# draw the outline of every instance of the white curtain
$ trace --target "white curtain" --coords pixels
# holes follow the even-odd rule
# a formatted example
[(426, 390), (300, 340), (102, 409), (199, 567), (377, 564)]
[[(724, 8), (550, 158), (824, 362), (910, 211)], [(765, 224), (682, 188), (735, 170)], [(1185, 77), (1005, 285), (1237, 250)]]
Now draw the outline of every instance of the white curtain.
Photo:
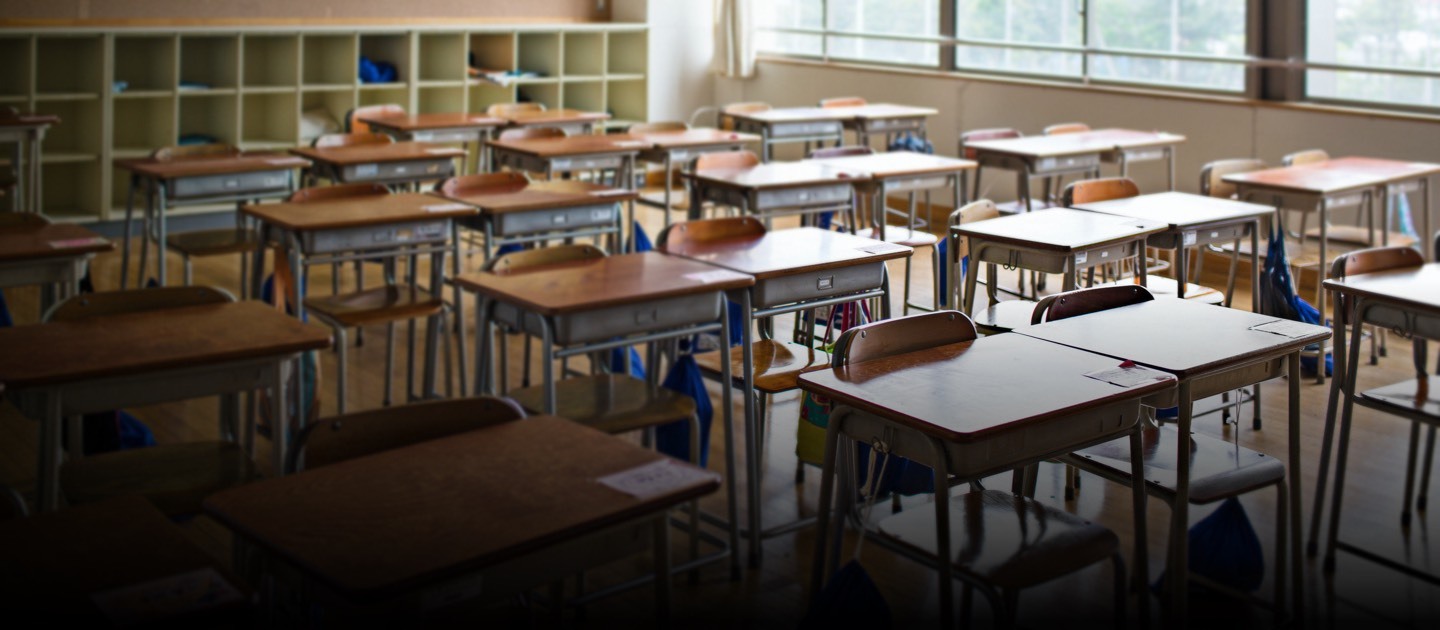
[(752, 0), (716, 0), (715, 41), (714, 70), (722, 76), (733, 78), (753, 78), (755, 61)]

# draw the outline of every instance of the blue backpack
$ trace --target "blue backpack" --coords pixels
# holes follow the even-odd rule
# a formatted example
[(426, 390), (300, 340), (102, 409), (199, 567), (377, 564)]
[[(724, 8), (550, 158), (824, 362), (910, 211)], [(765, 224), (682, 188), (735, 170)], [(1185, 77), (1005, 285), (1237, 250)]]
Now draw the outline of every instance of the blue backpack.
[(919, 153), (930, 154), (934, 154), (934, 148), (933, 144), (924, 138), (908, 131), (901, 134), (894, 139), (887, 148), (887, 151), (907, 151)]

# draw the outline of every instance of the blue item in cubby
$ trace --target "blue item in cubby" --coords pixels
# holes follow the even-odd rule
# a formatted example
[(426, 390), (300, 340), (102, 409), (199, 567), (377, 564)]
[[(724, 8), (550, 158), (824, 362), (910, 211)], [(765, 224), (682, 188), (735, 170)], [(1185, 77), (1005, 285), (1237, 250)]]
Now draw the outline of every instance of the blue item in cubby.
[(359, 59), (359, 78), (362, 83), (389, 83), (398, 81), (398, 71), (393, 64), (383, 61), (374, 61), (363, 55)]
[(177, 141), (177, 145), (188, 146), (197, 145), (214, 144), (219, 142), (218, 138), (207, 134), (193, 133), (191, 134), (185, 134), (180, 136)]

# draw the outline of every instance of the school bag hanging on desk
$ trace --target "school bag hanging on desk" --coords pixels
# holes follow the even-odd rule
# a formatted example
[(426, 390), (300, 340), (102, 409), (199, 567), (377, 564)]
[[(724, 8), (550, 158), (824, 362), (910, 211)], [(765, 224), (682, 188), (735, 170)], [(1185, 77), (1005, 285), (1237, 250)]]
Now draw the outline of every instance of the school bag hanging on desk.
[[(1264, 267), (1260, 280), (1260, 313), (1267, 315), (1317, 325), (1326, 325), (1320, 312), (1296, 293), (1289, 266), (1284, 237), (1284, 226), (1277, 223), (1269, 238)], [(1313, 374), (1317, 364), (1313, 357), (1301, 357), (1302, 369)], [(1333, 357), (1325, 354), (1325, 371), (1328, 376), (1333, 370)], [(1306, 350), (1316, 350), (1307, 346)]]
[(934, 154), (934, 149), (933, 144), (926, 139), (910, 131), (906, 131), (895, 137), (893, 141), (887, 146), (887, 151), (905, 151), (928, 154)]

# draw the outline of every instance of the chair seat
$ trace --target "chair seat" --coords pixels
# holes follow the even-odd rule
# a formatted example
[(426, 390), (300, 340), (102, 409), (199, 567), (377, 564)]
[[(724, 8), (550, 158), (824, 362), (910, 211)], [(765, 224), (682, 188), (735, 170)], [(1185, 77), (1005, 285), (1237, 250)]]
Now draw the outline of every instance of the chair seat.
[[(767, 394), (781, 393), (798, 388), (798, 378), (801, 373), (825, 369), (829, 365), (830, 355), (815, 349), (813, 361), (806, 346), (789, 342), (762, 339), (753, 343), (754, 389)], [(702, 371), (717, 378), (721, 371), (719, 352), (709, 352), (695, 355), (696, 362)], [(736, 346), (730, 349), (732, 380), (737, 387), (743, 384), (743, 347)]]
[[(1327, 236), (1330, 241), (1354, 244), (1367, 247), (1380, 246), (1380, 242), (1372, 243), (1369, 229), (1363, 226), (1355, 225), (1330, 225), (1327, 231)], [(1415, 237), (1398, 232), (1391, 231), (1389, 235), (1389, 245), (1409, 247), (1416, 243)], [(1319, 226), (1306, 231), (1306, 238), (1320, 239), (1320, 231)], [(1384, 235), (1377, 226), (1375, 233), (1376, 239), (1383, 239)]]
[[(886, 226), (884, 230), (884, 241), (914, 248), (923, 247), (934, 247), (940, 239), (937, 235), (900, 226)], [(871, 228), (864, 228), (856, 231), (856, 235), (865, 238), (874, 238), (875, 229)]]
[(71, 504), (93, 503), (120, 496), (139, 495), (148, 499), (166, 515), (175, 516), (198, 513), (204, 498), (219, 491), (256, 480), (259, 476), (252, 461), (239, 446), (230, 442), (199, 442), (178, 444), (167, 444), (95, 455), (68, 462), (62, 467), (60, 482), (66, 501)]
[(985, 335), (1007, 332), (1030, 325), (1035, 303), (1028, 300), (1007, 300), (976, 310), (972, 317), (979, 331)]
[[(562, 380), (556, 383), (557, 401), (556, 415), (610, 433), (620, 433), (689, 419), (696, 411), (696, 403), (690, 397), (668, 389), (651, 386), (643, 380), (626, 375), (610, 374), (598, 374)], [(510, 391), (508, 396), (530, 413), (544, 413), (544, 386), (540, 385)]]
[(217, 229), (186, 232), (167, 235), (166, 242), (168, 247), (185, 255), (198, 257), (255, 251), (258, 245), (259, 237), (256, 231), (247, 229), (221, 228)]
[[(1209, 436), (1192, 433), (1190, 503), (1204, 504), (1234, 496), (1283, 481), (1286, 467), (1279, 459)], [(1144, 435), (1145, 449), (1144, 463), (1147, 486), (1153, 492), (1173, 498), (1176, 487), (1176, 465), (1177, 429), (1171, 424), (1158, 430), (1147, 430)], [(1073, 461), (1102, 468), (1112, 474), (1128, 478), (1130, 471), (1129, 437), (1096, 446), (1076, 453)]]
[[(1224, 303), (1224, 293), (1216, 289), (1192, 283), (1186, 283), (1186, 299), (1206, 304), (1217, 305)], [(1147, 275), (1146, 286), (1155, 297), (1178, 297), (1178, 280), (1162, 276), (1153, 276)], [(1096, 286), (1107, 286), (1124, 284), (1133, 285), (1139, 285), (1139, 280), (1135, 277), (1131, 277), (1112, 282), (1101, 284)]]
[(1421, 414), (1433, 423), (1440, 423), (1440, 376), (1430, 375), (1427, 379), (1427, 394), (1423, 401), (1416, 401), (1417, 378), (1361, 392), (1361, 399), (1374, 406), (1414, 414)]
[[(996, 490), (969, 493), (950, 499), (949, 536), (953, 564), (957, 570), (973, 575), (995, 586), (1012, 591), (1042, 583), (1112, 557), (1119, 548), (1119, 538), (1107, 528), (1024, 497)], [(937, 557), (938, 540), (933, 507), (909, 509), (881, 521), (879, 528), (882, 534), (931, 557)]]
[(307, 309), (319, 316), (347, 327), (354, 327), (430, 316), (440, 312), (444, 306), (444, 301), (428, 292), (405, 284), (398, 284), (331, 296), (307, 298), (305, 302)]

